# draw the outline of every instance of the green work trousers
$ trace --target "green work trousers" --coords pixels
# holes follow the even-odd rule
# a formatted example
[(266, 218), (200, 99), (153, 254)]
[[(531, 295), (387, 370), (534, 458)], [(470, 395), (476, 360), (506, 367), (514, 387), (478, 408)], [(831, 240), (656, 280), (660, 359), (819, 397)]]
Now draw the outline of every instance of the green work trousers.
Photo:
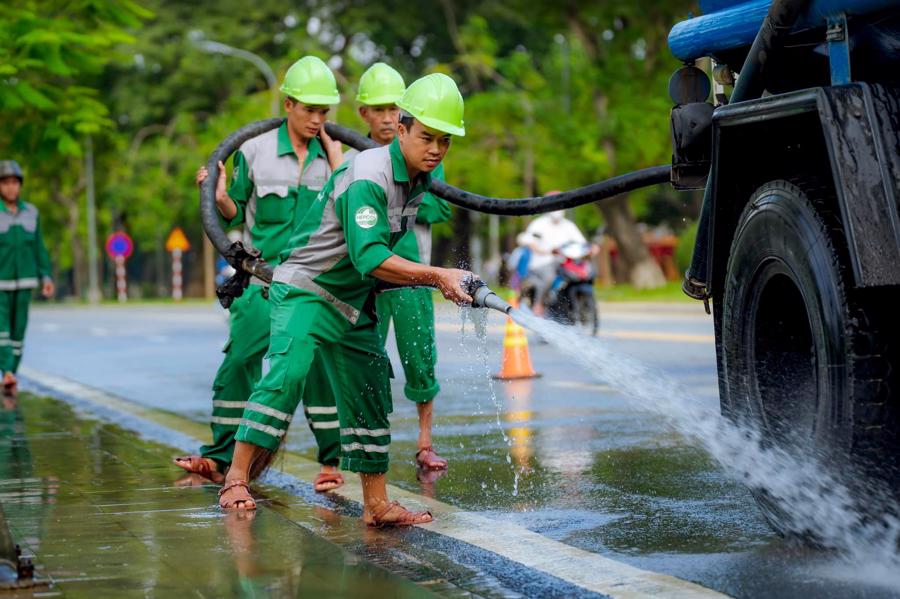
[(388, 471), (390, 435), (388, 416), (392, 410), (389, 378), (390, 366), (375, 324), (363, 314), (361, 324), (353, 325), (329, 302), (314, 293), (277, 282), (271, 286), (272, 318), (271, 341), (268, 354), (271, 366), (269, 372), (263, 376), (249, 400), (236, 439), (275, 451), (286, 433), (298, 401), (311, 382), (309, 378), (315, 356), (319, 355), (323, 361), (334, 392), (340, 426), (341, 468), (355, 472), (382, 473)]
[(437, 356), (432, 290), (428, 288), (406, 288), (383, 292), (377, 296), (376, 309), (379, 320), (378, 327), (381, 338), (386, 343), (391, 320), (393, 320), (396, 342), (406, 380), (404, 392), (408, 399), (418, 403), (426, 403), (432, 401), (441, 389), (435, 375), (435, 368)]
[[(270, 319), (270, 301), (263, 296), (263, 287), (251, 284), (241, 297), (236, 300), (231, 307), (229, 339), (224, 348), (224, 359), (213, 382), (213, 406), (211, 422), (213, 442), (201, 448), (201, 456), (215, 460), (221, 472), (230, 465), (234, 449), (235, 435), (241, 422), (247, 400), (262, 375), (262, 361), (269, 347)], [(322, 361), (316, 356), (310, 375), (310, 382), (302, 398), (305, 414), (318, 446), (317, 460), (322, 464), (337, 465), (340, 457), (339, 426), (334, 398)]]
[(24, 340), (28, 319), (28, 313), (32, 295), (32, 289), (19, 289), (21, 290), (0, 291), (0, 375), (9, 372), (15, 373), (21, 361)]

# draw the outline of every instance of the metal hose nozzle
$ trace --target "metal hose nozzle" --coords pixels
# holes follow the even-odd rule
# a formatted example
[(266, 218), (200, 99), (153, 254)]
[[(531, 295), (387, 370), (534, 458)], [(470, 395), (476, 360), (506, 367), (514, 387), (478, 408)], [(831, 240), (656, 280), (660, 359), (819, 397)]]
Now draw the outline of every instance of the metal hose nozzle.
[(472, 306), (478, 308), (490, 308), (501, 312), (507, 315), (513, 309), (511, 305), (502, 299), (481, 280), (476, 278), (465, 281), (464, 286), (467, 292), (473, 299)]

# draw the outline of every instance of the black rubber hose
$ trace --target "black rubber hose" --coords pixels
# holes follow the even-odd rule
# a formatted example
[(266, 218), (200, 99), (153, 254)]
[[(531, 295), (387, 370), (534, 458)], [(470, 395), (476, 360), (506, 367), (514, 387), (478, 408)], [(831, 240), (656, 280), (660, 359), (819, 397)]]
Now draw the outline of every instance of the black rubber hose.
[(226, 163), (229, 157), (246, 141), (279, 126), (285, 120), (282, 118), (273, 118), (256, 122), (243, 127), (229, 135), (218, 145), (209, 158), (207, 165), (208, 175), (200, 187), (200, 209), (202, 225), (208, 237), (220, 254), (225, 255), (228, 251), (232, 244), (223, 230), (215, 200), (215, 191), (219, 172), (218, 162)]
[[(774, 0), (757, 34), (740, 71), (740, 76), (730, 99), (731, 103), (756, 99), (762, 95), (765, 87), (765, 72), (768, 61), (777, 60), (785, 40), (792, 30), (797, 20), (806, 10), (810, 0)], [(712, 279), (709, 243), (711, 232), (712, 189), (710, 176), (704, 195), (694, 248), (690, 266), (684, 280), (683, 289), (686, 294), (695, 299), (705, 299), (710, 296)]]
[[(651, 185), (670, 182), (671, 166), (666, 165), (639, 170), (552, 196), (512, 199), (493, 198), (476, 194), (457, 188), (442, 181), (433, 181), (430, 189), (436, 195), (461, 208), (484, 213), (507, 216), (516, 216), (536, 214), (566, 209), (598, 201)], [(327, 131), (331, 137), (359, 150), (378, 146), (372, 140), (344, 127), (328, 122)]]
[(566, 209), (610, 198), (620, 194), (656, 184), (670, 182), (671, 166), (666, 165), (643, 169), (608, 179), (582, 187), (550, 196), (514, 199), (505, 199), (488, 197), (472, 193), (452, 186), (441, 181), (432, 181), (431, 191), (436, 195), (459, 207), (479, 212), (507, 216), (516, 216), (537, 214)]
[[(440, 181), (433, 181), (431, 189), (434, 194), (461, 208), (491, 214), (510, 216), (536, 214), (565, 209), (610, 198), (637, 189), (670, 181), (670, 166), (666, 165), (639, 170), (552, 196), (514, 199), (502, 199), (483, 196), (462, 190)], [(219, 144), (207, 162), (208, 176), (200, 188), (200, 208), (203, 228), (217, 250), (225, 256), (236, 255), (233, 245), (223, 231), (215, 202), (215, 189), (218, 176), (218, 161), (225, 162), (244, 142), (281, 125), (283, 118), (275, 118), (253, 123), (234, 132)], [(329, 122), (326, 126), (327, 133), (333, 138), (359, 150), (377, 147), (376, 142), (354, 131)], [(261, 260), (252, 256), (239, 258), (240, 267), (267, 282), (271, 281), (272, 267)]]
[(767, 62), (777, 58), (786, 39), (790, 34), (797, 20), (806, 10), (810, 0), (774, 0), (757, 34), (740, 71), (738, 79), (729, 102), (732, 103), (760, 98), (765, 88), (765, 73)]

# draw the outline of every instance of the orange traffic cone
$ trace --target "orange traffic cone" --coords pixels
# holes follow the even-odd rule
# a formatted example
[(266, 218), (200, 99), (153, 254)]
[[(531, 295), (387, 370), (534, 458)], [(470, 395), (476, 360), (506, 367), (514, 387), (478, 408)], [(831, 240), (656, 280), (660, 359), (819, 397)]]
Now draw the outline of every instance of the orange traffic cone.
[[(505, 328), (505, 334), (503, 342), (503, 354), (500, 373), (494, 374), (493, 378), (501, 380), (532, 378), (541, 376), (534, 371), (530, 357), (525, 329), (513, 321), (511, 317), (507, 317)], [(511, 292), (509, 302), (514, 308), (518, 308), (518, 301), (515, 294)]]

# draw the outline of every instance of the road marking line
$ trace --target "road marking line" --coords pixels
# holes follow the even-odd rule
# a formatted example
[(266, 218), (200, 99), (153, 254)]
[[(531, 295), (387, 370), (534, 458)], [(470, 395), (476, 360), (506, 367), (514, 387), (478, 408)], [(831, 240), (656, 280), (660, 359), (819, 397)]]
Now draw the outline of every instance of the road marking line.
[[(714, 335), (699, 334), (626, 330), (616, 330), (610, 331), (601, 329), (597, 335), (601, 337), (622, 339), (684, 343), (695, 343), (710, 344), (714, 343)], [(460, 328), (459, 324), (443, 323), (436, 323), (435, 327), (437, 331), (446, 332), (459, 332)], [(504, 332), (504, 325), (491, 325), (486, 327), (488, 333), (494, 333), (499, 334)], [(533, 332), (527, 331), (527, 336), (533, 336)]]
[[(516, 524), (486, 517), (388, 484), (388, 492), (394, 499), (426, 506), (435, 515), (435, 521), (422, 528), (472, 545), (579, 587), (617, 599), (638, 599), (662, 597), (673, 599), (724, 599), (726, 595), (670, 575), (644, 570), (550, 539)], [(197, 439), (208, 436), (208, 426), (176, 414), (148, 408), (97, 389), (54, 375), (22, 366), (19, 373), (44, 387), (87, 403), (139, 417)], [(290, 452), (283, 452), (283, 471), (301, 480), (312, 480), (319, 471), (319, 464)], [(349, 484), (331, 493), (362, 504), (362, 493), (358, 485)]]
[(619, 393), (617, 390), (605, 384), (595, 383), (590, 383), (575, 381), (550, 381), (549, 385), (554, 387), (570, 389), (586, 390), (598, 392), (608, 392)]
[(712, 344), (715, 340), (713, 335), (678, 333), (635, 331), (601, 331), (598, 335), (623, 339), (644, 340), (671, 342), (696, 343)]

